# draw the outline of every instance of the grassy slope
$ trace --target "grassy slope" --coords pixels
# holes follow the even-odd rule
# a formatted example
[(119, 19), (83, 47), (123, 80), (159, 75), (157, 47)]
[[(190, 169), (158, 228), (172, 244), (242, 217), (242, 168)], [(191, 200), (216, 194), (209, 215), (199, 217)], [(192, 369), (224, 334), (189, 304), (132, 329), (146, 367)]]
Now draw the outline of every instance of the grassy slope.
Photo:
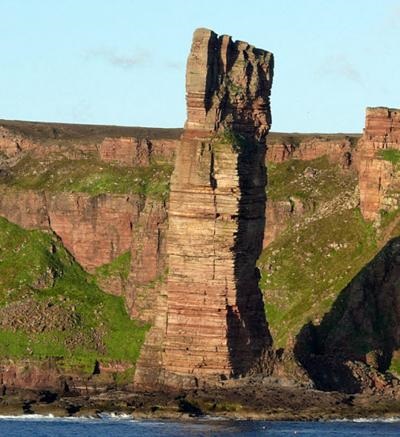
[(290, 198), (297, 198), (303, 201), (307, 201), (318, 203), (331, 200), (351, 187), (355, 188), (356, 178), (353, 173), (341, 171), (338, 167), (330, 163), (326, 156), (310, 161), (290, 160), (280, 164), (268, 164), (268, 198), (271, 200), (286, 200)]
[(267, 315), (277, 347), (284, 347), (287, 339), (296, 335), (304, 324), (311, 320), (315, 321), (328, 311), (335, 298), (339, 293), (376, 252), (375, 236), (372, 227), (364, 221), (358, 209), (348, 209), (312, 222), (305, 226), (297, 229), (292, 227), (285, 232), (263, 252), (260, 262), (262, 277), (261, 286), (264, 291)]
[(276, 200), (299, 198), (308, 208), (299, 223), (290, 223), (288, 229), (262, 253), (259, 263), (262, 276), (261, 285), (265, 298), (267, 315), (277, 348), (282, 347), (299, 332), (302, 326), (311, 320), (317, 321), (328, 310), (338, 294), (377, 251), (375, 232), (371, 225), (364, 221), (358, 209), (349, 207), (345, 201), (335, 203), (335, 208), (327, 209), (325, 214), (317, 215), (318, 207), (336, 199), (355, 189), (356, 181), (354, 175), (331, 164), (323, 157), (310, 162), (291, 161), (269, 167), (269, 199)]
[(123, 280), (127, 280), (129, 275), (131, 259), (131, 252), (129, 251), (120, 255), (107, 264), (105, 264), (97, 268), (95, 274), (96, 278), (105, 278), (103, 279), (114, 277), (118, 277)]
[(153, 163), (147, 167), (125, 167), (106, 163), (93, 159), (69, 160), (65, 159), (48, 162), (39, 161), (26, 156), (6, 174), (0, 178), (0, 184), (22, 189), (30, 189), (51, 191), (84, 192), (94, 195), (105, 193), (126, 194), (140, 194), (157, 198), (165, 198), (168, 194), (170, 176), (173, 168), (172, 164), (164, 163)]
[(42, 359), (51, 357), (60, 358), (63, 365), (70, 368), (80, 368), (87, 372), (93, 371), (95, 360), (103, 362), (121, 361), (129, 363), (133, 366), (137, 360), (147, 327), (138, 325), (135, 321), (130, 320), (125, 310), (122, 298), (107, 295), (100, 290), (93, 277), (84, 272), (52, 234), (36, 231), (26, 231), (0, 217), (0, 308), (33, 298), (33, 302), (45, 301), (49, 306), (57, 305), (75, 313), (77, 323), (69, 329), (38, 332), (32, 332), (28, 327), (20, 326), (16, 329), (0, 329), (0, 358), (18, 358), (29, 357), (33, 359)]

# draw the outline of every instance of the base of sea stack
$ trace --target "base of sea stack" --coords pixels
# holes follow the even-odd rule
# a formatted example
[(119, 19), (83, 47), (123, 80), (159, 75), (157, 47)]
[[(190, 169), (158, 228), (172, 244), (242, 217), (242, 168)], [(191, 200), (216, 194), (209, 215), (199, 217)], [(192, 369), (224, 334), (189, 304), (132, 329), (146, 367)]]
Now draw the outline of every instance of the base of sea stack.
[(0, 415), (13, 416), (32, 414), (51, 415), (55, 417), (102, 417), (103, 413), (128, 415), (135, 419), (162, 419), (189, 420), (204, 416), (234, 419), (275, 420), (328, 420), (370, 418), (382, 420), (400, 416), (400, 398), (392, 393), (358, 394), (353, 395), (336, 392), (324, 392), (296, 385), (288, 380), (278, 380), (274, 378), (249, 377), (222, 382), (220, 387), (212, 387), (170, 391), (136, 392), (130, 387), (121, 387), (109, 385), (91, 384), (72, 391), (54, 390), (49, 386), (46, 390), (6, 389), (7, 394), (0, 397)]

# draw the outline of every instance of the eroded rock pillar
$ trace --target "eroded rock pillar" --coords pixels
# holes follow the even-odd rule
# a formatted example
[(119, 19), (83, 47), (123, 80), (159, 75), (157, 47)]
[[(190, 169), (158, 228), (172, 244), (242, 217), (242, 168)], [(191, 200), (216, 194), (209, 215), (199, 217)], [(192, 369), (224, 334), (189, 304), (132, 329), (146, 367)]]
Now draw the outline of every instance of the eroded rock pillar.
[(271, 123), (269, 99), (273, 69), (273, 54), (240, 41), (233, 42), (230, 36), (219, 36), (207, 29), (197, 29), (194, 34), (192, 46), (187, 65), (186, 84), (188, 114), (182, 139), (177, 151), (176, 163), (171, 182), (167, 237), (168, 275), (157, 303), (158, 316), (148, 336), (137, 366), (135, 381), (137, 387), (152, 388), (159, 386), (183, 387), (246, 374), (265, 364), (265, 356), (272, 343), (266, 320), (261, 292), (258, 287), (259, 274), (255, 264), (261, 252), (265, 225), (266, 179), (265, 163), (266, 137)]

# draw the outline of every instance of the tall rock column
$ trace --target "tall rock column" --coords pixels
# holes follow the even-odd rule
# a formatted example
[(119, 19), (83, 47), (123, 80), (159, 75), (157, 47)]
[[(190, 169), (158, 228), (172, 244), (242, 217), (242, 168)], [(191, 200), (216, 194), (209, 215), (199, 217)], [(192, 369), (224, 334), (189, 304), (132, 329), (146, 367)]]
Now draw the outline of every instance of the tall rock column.
[(230, 36), (219, 36), (207, 29), (197, 29), (194, 34), (192, 46), (187, 65), (186, 84), (188, 117), (177, 153), (176, 163), (171, 182), (167, 239), (168, 275), (158, 303), (158, 316), (148, 336), (137, 367), (135, 382), (137, 387), (152, 388), (159, 386), (181, 387), (246, 374), (261, 365), (272, 342), (266, 321), (262, 296), (258, 286), (259, 274), (255, 264), (261, 252), (265, 225), (266, 179), (265, 165), (266, 137), (270, 127), (270, 109), (269, 100), (273, 69), (273, 55), (241, 41), (233, 42)]

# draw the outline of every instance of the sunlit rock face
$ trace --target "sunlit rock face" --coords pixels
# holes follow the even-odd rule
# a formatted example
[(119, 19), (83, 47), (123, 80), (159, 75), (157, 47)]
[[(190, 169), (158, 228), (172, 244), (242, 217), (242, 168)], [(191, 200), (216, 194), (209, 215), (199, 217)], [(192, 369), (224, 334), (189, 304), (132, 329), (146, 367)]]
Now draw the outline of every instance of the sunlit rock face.
[(395, 150), (400, 150), (400, 109), (379, 108), (367, 108), (366, 115), (366, 121), (363, 136), (360, 140), (357, 147), (357, 164), (359, 173), (360, 203), (361, 210), (364, 217), (369, 220), (375, 220), (379, 217), (379, 213), (387, 200), (392, 201), (394, 199), (386, 199), (391, 186), (394, 184), (399, 184), (399, 177), (395, 173), (395, 169), (391, 161), (383, 158), (382, 151)]
[(266, 136), (270, 127), (270, 109), (269, 100), (273, 69), (273, 55), (241, 41), (233, 42), (230, 36), (219, 36), (207, 29), (199, 29), (195, 31), (187, 65), (186, 83), (187, 103), (187, 119), (181, 141), (177, 149), (175, 169), (171, 181), (166, 249), (168, 258), (168, 274), (157, 303), (156, 320), (148, 335), (135, 375), (136, 386), (144, 388), (193, 386), (205, 381), (209, 383), (269, 367), (267, 356), (272, 342), (265, 318), (262, 296), (258, 286), (259, 276), (256, 261), (261, 252), (265, 226), (266, 178), (265, 166)]

